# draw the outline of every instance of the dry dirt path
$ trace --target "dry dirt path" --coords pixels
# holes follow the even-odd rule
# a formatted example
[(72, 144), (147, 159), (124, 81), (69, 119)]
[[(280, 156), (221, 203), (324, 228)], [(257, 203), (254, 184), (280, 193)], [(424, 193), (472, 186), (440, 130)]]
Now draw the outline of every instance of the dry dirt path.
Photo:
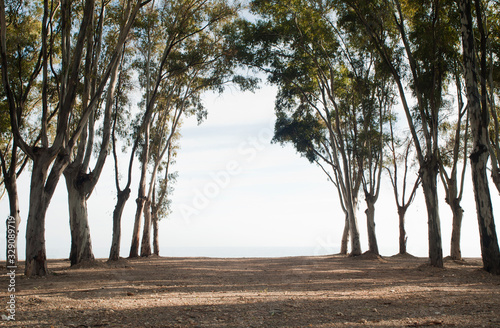
[[(44, 278), (27, 279), (19, 274), (16, 281), (16, 322), (0, 321), (0, 326), (13, 327), (358, 327), (424, 327), (428, 326), (485, 327), (500, 327), (500, 277), (491, 275), (481, 270), (481, 262), (477, 259), (469, 259), (463, 263), (447, 261), (444, 270), (428, 267), (425, 259), (406, 257), (376, 258), (366, 255), (359, 258), (349, 258), (338, 256), (243, 259), (185, 258), (164, 258), (158, 257), (121, 260), (109, 265), (102, 262), (70, 269), (67, 261), (49, 260), (50, 275)], [(8, 278), (3, 267), (0, 282), (0, 299), (6, 305)]]

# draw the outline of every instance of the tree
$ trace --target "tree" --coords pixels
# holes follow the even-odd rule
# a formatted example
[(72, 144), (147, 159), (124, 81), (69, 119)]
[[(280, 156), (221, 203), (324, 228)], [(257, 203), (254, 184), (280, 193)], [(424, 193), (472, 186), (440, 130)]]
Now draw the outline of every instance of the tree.
[[(415, 179), (408, 197), (406, 197), (407, 193), (407, 186), (411, 186), (411, 183), (408, 183), (408, 176), (410, 172), (410, 158), (412, 142), (410, 138), (403, 139), (397, 138), (395, 135), (393, 125), (393, 121), (392, 117), (389, 121), (390, 127), (390, 138), (388, 143), (388, 147), (390, 152), (390, 161), (386, 168), (392, 184), (399, 220), (399, 254), (403, 255), (407, 253), (407, 237), (405, 227), (405, 217), (408, 209), (415, 199), (416, 192), (420, 184), (420, 175)], [(399, 165), (403, 165), (403, 172), (401, 185), (398, 181), (400, 176), (399, 169)]]
[[(233, 66), (228, 49), (224, 48), (221, 36), (227, 23), (235, 17), (238, 8), (223, 1), (187, 0), (179, 2), (166, 1), (158, 4), (162, 9), (158, 12), (152, 7), (151, 14), (138, 31), (144, 37), (139, 39), (139, 43), (146, 42), (142, 48), (142, 59), (138, 66), (142, 73), (141, 85), (144, 91), (144, 111), (140, 132), (137, 136), (141, 141), (141, 174), (136, 202), (137, 206), (130, 252), (129, 257), (138, 257), (141, 220), (146, 207), (148, 222), (150, 214), (149, 208), (152, 192), (152, 183), (147, 193), (147, 170), (151, 156), (149, 143), (154, 116), (162, 109), (160, 99), (168, 99), (171, 92), (185, 102), (178, 107), (167, 105), (167, 111), (185, 108), (186, 96), (190, 96), (195, 108), (201, 109), (198, 94), (205, 89), (221, 90), (223, 84), (227, 82), (229, 76), (233, 76)], [(234, 75), (232, 79), (244, 86), (252, 86), (246, 80)], [(157, 30), (155, 22), (164, 27)], [(146, 234), (151, 223), (146, 222)], [(168, 145), (164, 146), (159, 149), (168, 149)]]
[[(460, 243), (461, 239), (461, 229), (463, 217), (463, 209), (461, 206), (461, 201), (463, 196), (468, 149), (469, 127), (469, 122), (465, 105), (462, 98), (462, 84), (461, 80), (462, 70), (458, 69), (459, 65), (457, 65), (457, 69), (455, 75), (455, 82), (457, 89), (457, 117), (455, 125), (455, 129), (449, 129), (451, 135), (446, 138), (449, 141), (440, 150), (440, 175), (446, 194), (446, 201), (450, 207), (453, 215), (450, 257), (454, 260), (462, 260)], [(460, 175), (458, 166), (460, 161), (463, 163)], [(447, 123), (440, 126), (447, 127)], [(445, 134), (446, 132), (447, 128), (443, 128)], [(448, 173), (447, 168), (451, 169)], [(465, 128), (463, 126), (465, 119)]]
[[(14, 2), (8, 2), (5, 9), (6, 13), (6, 36), (5, 45), (7, 49), (6, 60), (12, 76), (11, 86), (15, 94), (22, 95), (21, 99), (16, 97), (16, 105), (20, 106), (25, 103), (29, 113), (38, 114), (41, 108), (37, 105), (40, 95), (35, 91), (30, 90), (29, 84), (37, 83), (32, 80), (31, 72), (37, 67), (39, 59), (36, 49), (40, 45), (36, 35), (39, 28), (39, 23), (35, 18), (41, 9), (37, 4), (22, 11)], [(9, 200), (10, 216), (7, 220), (6, 236), (7, 240), (6, 245), (14, 244), (14, 251), (7, 247), (6, 257), (9, 265), (16, 266), (18, 258), (17, 248), (18, 236), (18, 230), (21, 219), (20, 212), (17, 179), (26, 167), (29, 161), (28, 157), (20, 150), (13, 136), (9, 116), (9, 106), (5, 92), (3, 87), (0, 91), (0, 163), (1, 167), (0, 176), (0, 188), (5, 188), (1, 191), (0, 200), (6, 190)], [(26, 138), (32, 146), (39, 141), (26, 118), (28, 113), (19, 113), (17, 119), (20, 125), (27, 131)]]
[[(468, 109), (470, 120), (471, 133), (473, 140), (472, 150), (470, 156), (472, 177), (481, 244), (481, 250), (484, 269), (489, 272), (500, 275), (500, 252), (494, 219), (486, 169), (489, 155), (489, 138), (488, 133), (489, 113), (487, 104), (486, 87), (486, 34), (483, 18), (483, 7), (480, 1), (474, 1), (478, 29), (480, 33), (480, 56), (479, 65), (476, 55), (476, 48), (474, 36), (474, 25), (472, 17), (472, 0), (459, 0), (459, 4), (462, 27), (463, 62), (465, 83), (467, 91)], [(482, 92), (478, 91), (480, 83)]]
[[(382, 110), (376, 100), (382, 89), (375, 82), (380, 67), (372, 50), (357, 42), (355, 33), (343, 33), (332, 10), (322, 2), (312, 3), (297, 1), (288, 4), (254, 1), (251, 7), (254, 13), (261, 16), (263, 20), (241, 26), (243, 43), (254, 39), (251, 49), (242, 49), (242, 60), (250, 65), (263, 69), (269, 74), (269, 80), (280, 87), (276, 102), (276, 113), (277, 117), (274, 140), (282, 143), (291, 142), (299, 153), (320, 166), (338, 188), (341, 196), (341, 204), (348, 218), (346, 225), (351, 231), (351, 255), (361, 254), (356, 213), (359, 189), (362, 184), (365, 163), (376, 175), (364, 180), (367, 198), (372, 206), (377, 196), (377, 178), (381, 167), (380, 156), (382, 150), (381, 139)], [(371, 210), (368, 217), (372, 250), (378, 252), (374, 230), (374, 222)], [(343, 245), (348, 236), (344, 232)]]
[[(73, 265), (94, 259), (92, 248), (88, 218), (87, 201), (96, 185), (99, 179), (108, 154), (108, 146), (110, 141), (112, 113), (118, 76), (117, 66), (120, 64), (117, 60), (110, 76), (105, 98), (101, 103), (101, 110), (103, 117), (103, 124), (101, 132), (101, 141), (97, 146), (95, 142), (96, 126), (100, 107), (90, 113), (89, 119), (75, 145), (75, 152), (71, 158), (64, 172), (68, 194), (71, 240), (70, 263)], [(106, 3), (101, 3), (101, 7), (96, 9), (96, 16), (98, 20), (93, 28), (96, 35), (87, 37), (87, 49), (83, 80), (83, 92), (81, 98), (81, 108), (87, 107), (88, 102), (96, 93), (95, 87), (103, 73), (99, 71), (99, 63), (105, 61), (107, 56), (113, 55), (114, 40), (121, 29), (124, 21), (111, 20), (107, 11), (115, 11), (115, 8), (106, 9)], [(98, 152), (94, 167), (90, 169), (92, 154)], [(123, 61), (124, 51), (120, 48), (119, 55)], [(123, 20), (124, 16), (117, 19)]]
[[(26, 238), (26, 261), (25, 272), (26, 276), (46, 275), (47, 271), (44, 230), (45, 226), (45, 215), (59, 178), (68, 164), (75, 145), (97, 104), (120, 57), (119, 54), (137, 13), (144, 3), (140, 1), (125, 3), (126, 18), (108, 62), (102, 63), (104, 67), (102, 77), (96, 87), (96, 92), (79, 114), (76, 113), (79, 83), (82, 73), (84, 54), (89, 52), (87, 39), (93, 35), (93, 29), (95, 1), (86, 0), (82, 7), (71, 1), (61, 1), (60, 6), (55, 4), (49, 5), (49, 1), (44, 1), (42, 14), (37, 16), (40, 26), (37, 37), (39, 43), (38, 56), (39, 60), (30, 74), (30, 79), (23, 94), (18, 94), (12, 84), (12, 72), (8, 60), (6, 41), (6, 10), (5, 1), (1, 0), (0, 5), (0, 57), (2, 69), (2, 83), (8, 104), (12, 131), (16, 143), (33, 162), (30, 190), (30, 200)], [(42, 107), (39, 121), (40, 146), (31, 146), (27, 141), (19, 118), (27, 114), (26, 102), (16, 103), (16, 99), (23, 99), (33, 90), (35, 81), (40, 81), (40, 89)], [(53, 137), (49, 139), (49, 118), (54, 110), (58, 113)], [(30, 5), (22, 3), (19, 10), (27, 10)]]
[[(420, 168), (420, 174), (428, 215), (428, 225), (429, 257), (432, 266), (443, 267), (442, 246), (437, 192), (438, 154), (440, 112), (443, 106), (443, 92), (450, 69), (450, 60), (456, 52), (458, 37), (452, 23), (456, 16), (453, 5), (439, 0), (427, 1), (372, 1), (368, 2), (351, 0), (338, 2), (338, 15), (355, 24), (361, 24), (381, 57), (390, 70), (397, 86), (416, 152)], [(411, 108), (405, 92), (403, 63), (401, 61), (403, 52), (409, 68), (408, 82), (417, 102), (415, 109)], [(399, 40), (404, 48), (398, 50)]]

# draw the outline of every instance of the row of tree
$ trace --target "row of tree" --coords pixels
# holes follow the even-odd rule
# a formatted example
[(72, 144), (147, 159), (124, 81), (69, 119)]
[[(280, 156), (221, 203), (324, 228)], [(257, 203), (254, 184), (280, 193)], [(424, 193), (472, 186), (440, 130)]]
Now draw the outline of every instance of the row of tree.
[[(460, 233), (463, 211), (461, 207), (467, 155), (470, 159), (481, 241), (481, 248), (485, 269), (500, 275), (500, 255), (486, 170), (491, 170), (492, 180), (499, 191), (499, 120), (496, 99), (499, 95), (500, 8), (498, 1), (382, 0), (361, 1), (353, 0), (293, 0), (285, 2), (269, 0), (253, 0), (249, 6), (256, 19), (240, 22), (237, 36), (241, 60), (246, 64), (266, 72), (270, 82), (277, 85), (275, 141), (293, 144), (299, 153), (320, 166), (338, 190), (346, 219), (341, 252), (347, 252), (348, 235), (351, 240), (351, 255), (361, 254), (356, 211), (360, 192), (364, 192), (369, 250), (378, 254), (374, 215), (383, 168), (388, 168), (400, 217), (400, 253), (406, 253), (404, 223), (404, 215), (415, 194), (418, 185), (422, 185), (428, 216), (429, 259), (433, 266), (443, 267), (443, 257), (438, 200), (438, 178), (442, 180), (453, 216), (451, 257), (461, 260)], [(395, 137), (396, 104), (400, 105), (410, 138), (406, 141)], [(418, 168), (418, 178), (406, 193), (410, 146), (413, 150)], [(405, 164), (401, 194), (398, 182), (397, 153)], [(397, 152), (398, 143), (404, 150)]]
[[(44, 228), (46, 212), (60, 177), (64, 175), (67, 185), (71, 236), (70, 260), (72, 265), (94, 258), (88, 221), (87, 201), (95, 187), (111, 149), (115, 163), (117, 202), (113, 215), (113, 236), (109, 259), (118, 260), (120, 252), (120, 222), (125, 204), (129, 197), (135, 156), (140, 159), (140, 177), (134, 229), (130, 257), (151, 255), (151, 229), (153, 229), (153, 251), (158, 254), (158, 220), (169, 212), (169, 192), (176, 175), (169, 169), (176, 155), (179, 132), (183, 117), (197, 115), (199, 122), (207, 115), (201, 101), (201, 94), (208, 90), (221, 92), (227, 84), (235, 84), (244, 89), (253, 89), (256, 80), (237, 75), (237, 62), (225, 36), (240, 7), (221, 0), (186, 0), (182, 1), (124, 0), (45, 1), (1, 0), (0, 5), (0, 47), (2, 79), (1, 101), (2, 139), (1, 159), (3, 184), (10, 200), (10, 214), (20, 222), (17, 178), (28, 163), (31, 169), (30, 198), (26, 237), (26, 261), (25, 272), (26, 276), (45, 275), (47, 271)], [(125, 186), (121, 181), (118, 138), (125, 141), (130, 153)], [(142, 96), (137, 113), (131, 113), (131, 95), (138, 88)], [(142, 240), (139, 244), (142, 227)]]
[[(243, 67), (266, 72), (270, 82), (277, 85), (275, 142), (292, 143), (299, 153), (322, 169), (337, 189), (345, 220), (341, 251), (347, 254), (349, 238), (351, 255), (361, 254), (357, 212), (360, 193), (364, 193), (370, 252), (378, 253), (375, 225), (375, 205), (379, 195), (383, 169), (389, 173), (400, 218), (400, 253), (406, 253), (405, 214), (420, 184), (424, 191), (429, 227), (429, 255), (432, 265), (443, 266), (437, 187), (440, 177), (453, 214), (452, 257), (460, 260), (461, 201), (465, 176), (466, 157), (470, 156), (484, 268), (500, 275), (500, 257), (486, 170), (491, 170), (492, 180), (500, 192), (500, 127), (497, 105), (500, 57), (500, 21), (498, 1), (378, 0), (250, 1), (248, 10), (224, 0), (57, 0), (0, 0), (0, 63), (2, 75), (0, 107), (2, 183), (9, 197), (11, 215), (19, 222), (17, 179), (25, 167), (31, 167), (30, 198), (26, 237), (26, 276), (46, 275), (45, 214), (60, 177), (64, 175), (68, 192), (71, 239), (70, 259), (72, 264), (94, 259), (86, 206), (110, 152), (114, 160), (117, 201), (113, 215), (113, 236), (109, 259), (119, 259), (121, 215), (130, 195), (134, 159), (140, 159), (138, 195), (130, 258), (158, 253), (158, 220), (169, 212), (169, 193), (176, 175), (169, 170), (178, 150), (179, 129), (185, 116), (197, 115), (200, 122), (207, 115), (200, 98), (207, 89), (222, 92), (227, 84), (237, 84), (242, 90), (255, 88), (258, 79), (237, 74)], [(120, 178), (119, 139), (123, 140), (129, 153), (125, 182)], [(413, 156), (419, 168), (416, 181), (407, 180)], [(141, 100), (135, 113), (131, 109), (133, 90), (140, 90)], [(396, 105), (401, 105), (406, 124), (398, 123)], [(396, 137), (404, 124), (410, 138)]]

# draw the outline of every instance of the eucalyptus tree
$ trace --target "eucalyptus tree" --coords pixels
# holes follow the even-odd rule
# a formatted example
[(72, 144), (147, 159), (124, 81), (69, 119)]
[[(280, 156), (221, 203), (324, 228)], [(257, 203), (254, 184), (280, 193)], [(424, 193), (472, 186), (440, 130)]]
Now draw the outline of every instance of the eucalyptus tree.
[[(76, 143), (71, 159), (64, 172), (68, 194), (68, 198), (71, 238), (70, 264), (74, 265), (83, 261), (94, 260), (88, 218), (87, 202), (98, 181), (108, 155), (112, 122), (112, 111), (114, 107), (119, 70), (115, 66), (109, 78), (109, 83), (103, 99), (99, 101), (94, 111), (90, 113), (89, 119)], [(100, 64), (112, 55), (115, 45), (124, 17), (119, 16), (124, 14), (117, 7), (113, 8), (111, 4), (104, 2), (95, 8), (97, 21), (94, 27), (95, 35), (87, 38), (87, 48), (85, 64), (82, 77), (83, 83), (80, 104), (82, 108), (87, 107), (89, 99), (95, 96), (97, 85), (103, 73)], [(100, 117), (102, 115), (102, 128), (98, 131), (96, 124)], [(125, 51), (119, 49), (120, 62), (124, 60)], [(91, 168), (92, 156), (97, 153), (93, 168)], [(100, 142), (96, 142), (96, 132), (99, 132)], [(114, 66), (121, 65), (117, 61)]]
[(153, 229), (153, 253), (159, 257), (159, 221), (164, 218), (168, 217), (171, 211), (171, 201), (170, 197), (174, 190), (173, 185), (176, 181), (178, 174), (177, 172), (172, 172), (171, 167), (175, 162), (175, 158), (179, 147), (177, 143), (180, 135), (176, 134), (168, 146), (166, 158), (163, 165), (158, 172), (163, 173), (164, 171), (163, 178), (158, 178), (153, 184), (153, 193), (151, 201), (151, 217)]
[[(342, 0), (335, 1), (338, 15), (346, 22), (360, 26), (366, 32), (381, 58), (390, 70), (398, 89), (401, 102), (412, 138), (420, 168), (419, 171), (427, 209), (428, 225), (429, 256), (432, 266), (443, 267), (442, 244), (437, 189), (437, 179), (439, 168), (439, 134), (440, 114), (444, 104), (443, 95), (450, 73), (451, 58), (456, 54), (459, 36), (456, 29), (457, 13), (453, 3), (438, 0), (420, 1), (409, 0), (373, 1)], [(417, 105), (412, 108), (406, 92), (405, 83), (411, 90)]]
[(244, 88), (253, 86), (252, 79), (246, 79), (234, 74), (235, 65), (231, 59), (232, 55), (225, 42), (226, 27), (237, 15), (238, 7), (225, 0), (198, 0), (168, 1), (164, 0), (150, 6), (150, 13), (146, 20), (142, 21), (137, 31), (142, 37), (138, 39), (138, 46), (141, 50), (141, 55), (137, 65), (140, 73), (140, 81), (143, 92), (143, 112), (140, 130), (136, 137), (139, 141), (141, 169), (133, 234), (129, 257), (139, 256), (139, 244), (142, 215), (146, 213), (143, 248), (143, 255), (150, 255), (149, 239), (150, 219), (150, 207), (154, 177), (161, 160), (154, 164), (149, 191), (147, 191), (147, 170), (152, 157), (150, 139), (154, 119), (160, 116), (160, 111), (166, 111), (172, 123), (169, 136), (163, 145), (157, 145), (160, 154), (165, 154), (183, 114), (196, 112), (201, 120), (206, 114), (199, 98), (202, 92), (210, 89), (222, 92), (224, 84), (232, 80)]
[[(461, 230), (464, 210), (461, 205), (461, 201), (463, 196), (466, 173), (469, 135), (469, 122), (467, 113), (467, 109), (463, 100), (462, 74), (463, 74), (461, 65), (457, 65), (455, 72), (455, 81), (457, 97), (457, 110), (456, 119), (451, 127), (449, 124), (442, 124), (445, 136), (446, 143), (440, 147), (440, 175), (446, 194), (446, 202), (450, 207), (453, 216), (452, 223), (452, 229), (450, 253), (450, 257), (454, 260), (462, 260), (460, 243), (461, 239)], [(458, 166), (462, 163), (461, 170)], [(445, 133), (449, 133), (448, 137)]]
[[(8, 60), (6, 40), (7, 23), (5, 0), (0, 2), (0, 57), (2, 68), (2, 82), (9, 109), (12, 132), (16, 143), (33, 162), (30, 190), (30, 200), (26, 238), (26, 259), (25, 276), (45, 275), (47, 271), (44, 229), (46, 212), (60, 177), (69, 162), (75, 146), (85, 127), (91, 114), (95, 109), (113, 72), (118, 67), (119, 55), (135, 17), (144, 3), (140, 1), (128, 1), (123, 4), (124, 16), (122, 27), (116, 37), (116, 43), (107, 62), (101, 63), (104, 67), (102, 77), (97, 83), (95, 93), (84, 107), (80, 106), (81, 98), (79, 94), (80, 82), (88, 57), (84, 55), (90, 51), (89, 44), (86, 40), (94, 37), (95, 11), (96, 1), (88, 0), (81, 3), (66, 0), (58, 2), (44, 1), (41, 12), (35, 17), (39, 25), (36, 36), (39, 45), (36, 50), (38, 59), (30, 74), (30, 78), (21, 94), (13, 86), (12, 66)], [(25, 116), (29, 110), (27, 103), (23, 101), (35, 87), (41, 95), (41, 115), (37, 118), (40, 143), (36, 146), (30, 145), (19, 118)], [(53, 134), (49, 134), (49, 119), (54, 111), (57, 117)], [(28, 10), (33, 4), (21, 2), (18, 6), (19, 10)]]
[[(311, 161), (318, 163), (329, 178), (338, 187), (342, 207), (345, 211), (350, 234), (352, 255), (360, 255), (361, 251), (356, 213), (359, 191), (362, 185), (365, 164), (372, 164), (370, 172), (377, 171), (375, 179), (366, 178), (365, 190), (370, 197), (376, 195), (378, 171), (380, 167), (381, 108), (377, 102), (377, 93), (382, 85), (376, 85), (377, 59), (372, 50), (356, 42), (356, 35), (338, 26), (334, 9), (321, 2), (299, 1), (284, 3), (276, 1), (252, 1), (250, 10), (261, 19), (253, 23), (242, 24), (241, 29), (242, 46), (240, 55), (243, 61), (268, 73), (270, 82), (279, 86), (276, 102), (276, 120), (274, 141), (292, 143), (299, 153)], [(372, 249), (378, 253), (374, 231), (374, 222), (369, 222)], [(251, 46), (245, 48), (245, 42), (251, 42)], [(364, 149), (371, 149), (369, 157)], [(348, 235), (344, 233), (343, 244)]]
[[(494, 219), (493, 210), (487, 175), (487, 164), (489, 156), (489, 136), (488, 129), (490, 116), (487, 93), (487, 59), (487, 27), (484, 15), (484, 5), (483, 1), (458, 0), (460, 10), (462, 38), (464, 74), (472, 139), (473, 143), (470, 157), (472, 177), (481, 244), (481, 250), (484, 270), (496, 274), (500, 274), (500, 252)], [(476, 49), (474, 33), (476, 25), (479, 32), (479, 42), (478, 49)], [(476, 24), (474, 24), (472, 13), (474, 9), (476, 17)], [(476, 56), (479, 49), (479, 58)]]
[[(32, 146), (40, 140), (35, 136), (36, 132), (27, 118), (28, 114), (39, 115), (41, 107), (37, 105), (41, 97), (36, 88), (30, 88), (29, 84), (36, 84), (35, 80), (30, 82), (32, 72), (38, 64), (39, 58), (37, 49), (40, 45), (36, 35), (40, 24), (35, 17), (40, 14), (41, 8), (37, 2), (28, 8), (21, 9), (16, 2), (7, 2), (5, 8), (6, 26), (6, 59), (11, 77), (11, 86), (13, 93), (23, 96), (15, 99), (17, 107), (25, 103), (27, 108), (25, 113), (18, 112), (17, 119), (21, 128), (26, 132), (24, 136)], [(8, 196), (10, 216), (7, 221), (6, 234), (7, 240), (6, 245), (14, 245), (14, 249), (7, 247), (6, 257), (9, 265), (17, 265), (18, 254), (17, 247), (18, 228), (21, 220), (17, 179), (26, 167), (29, 161), (28, 157), (22, 152), (15, 141), (10, 124), (9, 109), (4, 87), (0, 91), (0, 200), (6, 191)]]
[[(398, 138), (394, 132), (393, 123), (394, 119), (389, 117), (390, 137), (387, 143), (389, 153), (387, 163), (385, 167), (388, 173), (393, 189), (394, 196), (397, 208), (399, 225), (399, 254), (403, 255), (407, 253), (407, 236), (405, 226), (405, 219), (408, 208), (413, 202), (415, 198), (417, 190), (420, 184), (420, 176), (418, 175), (413, 181), (409, 180), (409, 176), (412, 170), (411, 152), (412, 144), (411, 138)], [(401, 176), (399, 169), (401, 165), (403, 169), (403, 173)], [(409, 195), (407, 195), (409, 190)]]

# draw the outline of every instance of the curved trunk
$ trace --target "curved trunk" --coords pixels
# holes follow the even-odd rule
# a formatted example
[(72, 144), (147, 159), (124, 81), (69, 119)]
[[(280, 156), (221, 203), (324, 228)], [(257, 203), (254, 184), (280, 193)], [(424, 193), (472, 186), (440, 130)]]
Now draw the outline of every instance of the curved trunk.
[(70, 261), (71, 265), (75, 265), (84, 261), (91, 261), (95, 259), (92, 251), (92, 246), (90, 234), (90, 228), (88, 222), (88, 215), (86, 194), (84, 185), (87, 178), (87, 176), (83, 174), (77, 169), (71, 169), (68, 167), (64, 173), (68, 194), (68, 201), (70, 222), (71, 238), (71, 242)]
[(434, 159), (425, 164), (421, 169), (422, 182), (422, 186), (424, 194), (428, 217), (428, 233), (429, 253), (430, 265), (441, 268), (443, 267), (443, 259), (442, 244), (440, 226), (440, 222), (438, 202), (437, 185), (437, 180), (438, 168), (436, 160)]
[[(10, 210), (10, 215), (6, 222), (6, 258), (7, 266), (17, 266), (18, 260), (18, 239), (19, 225), (21, 220), (20, 216), (19, 199), (18, 197), (17, 180), (15, 172), (12, 177), (4, 177), (4, 184), (8, 194)], [(10, 245), (14, 245), (12, 249)]]
[(349, 232), (349, 216), (347, 212), (345, 212), (345, 223), (342, 238), (341, 243), (341, 247), (340, 254), (346, 255), (348, 254), (348, 250)]
[(375, 213), (375, 209), (374, 202), (368, 197), (366, 201), (367, 205), (367, 209), (365, 211), (367, 219), (367, 227), (369, 247), (369, 251), (373, 253), (378, 255), (379, 251), (376, 237), (375, 226), (375, 219), (374, 221)]
[(109, 260), (114, 261), (118, 260), (120, 256), (121, 229), (121, 219), (126, 202), (129, 197), (131, 192), (130, 187), (126, 189), (118, 192), (117, 197), (117, 202), (114, 209), (113, 213), (112, 244), (110, 250)]
[(402, 207), (398, 207), (399, 225), (399, 254), (406, 254), (407, 250), (406, 246), (407, 238), (405, 228), (405, 216), (407, 209), (407, 207), (401, 206)]
[(141, 245), (141, 257), (146, 257), (151, 255), (151, 237), (150, 239), (151, 233), (151, 202), (147, 200), (144, 205), (144, 223), (142, 240)]

